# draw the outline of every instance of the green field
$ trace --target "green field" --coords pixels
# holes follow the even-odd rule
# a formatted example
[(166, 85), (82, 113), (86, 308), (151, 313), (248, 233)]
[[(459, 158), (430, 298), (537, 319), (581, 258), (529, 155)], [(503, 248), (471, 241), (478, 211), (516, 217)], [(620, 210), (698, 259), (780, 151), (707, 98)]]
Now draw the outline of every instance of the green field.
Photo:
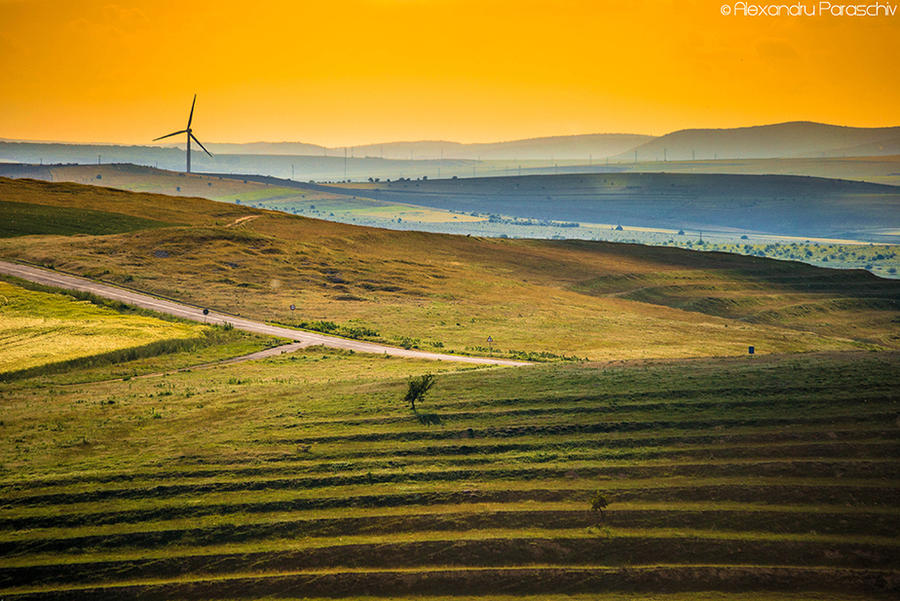
[(175, 323), (141, 315), (124, 315), (110, 308), (99, 307), (85, 300), (78, 300), (69, 296), (29, 290), (0, 280), (0, 359), (0, 373), (22, 371), (49, 364), (70, 362), (121, 351), (135, 347), (152, 347), (168, 341), (175, 346), (204, 338), (204, 327), (186, 323)]
[(224, 328), (202, 326), (76, 292), (69, 293), (2, 275), (0, 284), (0, 379), (18, 379), (53, 373), (70, 384), (94, 380), (127, 378), (186, 368), (250, 354), (280, 344), (279, 340)]
[[(731, 601), (891, 599), (900, 591), (900, 445), (898, 439), (900, 352), (900, 283), (857, 271), (839, 271), (739, 254), (584, 241), (493, 239), (362, 228), (240, 205), (64, 184), (0, 179), (0, 193), (10, 202), (139, 216), (174, 225), (101, 235), (37, 235), (0, 239), (0, 258), (26, 261), (262, 320), (427, 349), (531, 358), (537, 363), (523, 368), (468, 366), (314, 348), (254, 361), (216, 362), (276, 343), (230, 330), (166, 321), (122, 306), (5, 284), (9, 332), (21, 337), (31, 322), (10, 310), (59, 315), (58, 332), (67, 332), (75, 318), (99, 312), (119, 328), (136, 318), (205, 332), (195, 348), (36, 371), (0, 381), (0, 591), (3, 600), (100, 599), (443, 599)], [(437, 385), (413, 412), (403, 401), (409, 378), (434, 373)], [(602, 514), (591, 509), (598, 495), (609, 504)]]
[(0, 237), (8, 237), (29, 235), (110, 234), (154, 227), (162, 227), (168, 224), (143, 218), (101, 211), (96, 211), (72, 208), (50, 207), (37, 204), (0, 201), (0, 213), (4, 218), (0, 225)]
[[(900, 498), (896, 428), (899, 356), (895, 353), (852, 353), (779, 357), (455, 370), (450, 366), (310, 349), (292, 356), (154, 378), (67, 386), (55, 376), (0, 386), (4, 404), (0, 520), (0, 589), (5, 599), (122, 598), (343, 598), (460, 595), (470, 598), (534, 599), (581, 592), (593, 599), (875, 599), (896, 595)], [(402, 404), (405, 376), (437, 372), (437, 386), (415, 414)], [(610, 503), (602, 518), (591, 510), (591, 498), (598, 492)]]

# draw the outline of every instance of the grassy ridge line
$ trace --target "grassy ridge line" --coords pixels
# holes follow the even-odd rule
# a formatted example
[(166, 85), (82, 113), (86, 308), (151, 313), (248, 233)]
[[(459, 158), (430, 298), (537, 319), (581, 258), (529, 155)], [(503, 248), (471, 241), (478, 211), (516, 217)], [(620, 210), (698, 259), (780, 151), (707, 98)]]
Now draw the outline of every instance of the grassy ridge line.
[(26, 491), (58, 491), (76, 492), (84, 489), (105, 490), (104, 484), (127, 482), (133, 487), (149, 486), (162, 481), (193, 483), (198, 480), (223, 481), (241, 478), (307, 474), (320, 472), (378, 470), (401, 467), (407, 468), (423, 465), (438, 465), (441, 469), (454, 466), (488, 465), (510, 461), (556, 465), (559, 461), (594, 462), (602, 460), (633, 461), (632, 465), (660, 463), (671, 464), (679, 460), (683, 463), (702, 460), (717, 463), (733, 460), (757, 461), (778, 459), (795, 461), (804, 460), (880, 460), (900, 453), (900, 444), (891, 439), (874, 439), (855, 442), (852, 448), (838, 442), (812, 443), (795, 442), (760, 446), (716, 445), (676, 447), (640, 447), (632, 451), (598, 451), (574, 452), (549, 442), (545, 448), (554, 452), (547, 455), (536, 455), (513, 453), (499, 453), (489, 462), (479, 458), (460, 457), (459, 454), (414, 456), (402, 462), (376, 458), (349, 463), (345, 461), (323, 462), (323, 457), (265, 466), (196, 469), (150, 472), (141, 471), (48, 480), (10, 481), (0, 483), (0, 487), (6, 487), (2, 494), (11, 494)]
[[(101, 525), (33, 527), (7, 531), (0, 537), (4, 543), (57, 540), (63, 543), (85, 537), (112, 536), (108, 544), (115, 545), (131, 536), (155, 536), (161, 538), (186, 532), (206, 535), (226, 528), (231, 535), (246, 527), (249, 533), (299, 524), (308, 532), (316, 532), (318, 527), (325, 526), (328, 534), (342, 533), (348, 527), (346, 534), (358, 534), (377, 530), (382, 524), (396, 524), (398, 529), (406, 524), (432, 525), (432, 529), (441, 530), (441, 524), (462, 520), (484, 520), (487, 515), (503, 524), (506, 517), (526, 515), (542, 520), (544, 516), (559, 516), (565, 524), (580, 518), (592, 526), (596, 524), (596, 515), (588, 511), (584, 501), (536, 502), (527, 500), (519, 502), (478, 503), (435, 505), (408, 505), (373, 507), (352, 507), (245, 514), (197, 516), (186, 519), (165, 519), (143, 522), (126, 522)], [(832, 534), (849, 534), (846, 530), (854, 524), (868, 522), (860, 531), (877, 536), (888, 536), (899, 526), (894, 519), (896, 508), (880, 506), (816, 505), (779, 505), (726, 502), (616, 501), (614, 508), (607, 510), (604, 521), (610, 525), (630, 528), (649, 516), (671, 516), (677, 526), (699, 530), (704, 528), (691, 521), (708, 515), (705, 528), (750, 514), (754, 520), (737, 523), (730, 530), (747, 530), (768, 531), (777, 526), (781, 531)], [(834, 518), (818, 524), (818, 529), (803, 529), (820, 514)], [(553, 529), (549, 523), (541, 528)]]
[(70, 207), (58, 207), (29, 203), (0, 200), (0, 238), (34, 235), (66, 235), (83, 234), (100, 235), (127, 232), (140, 229), (169, 227), (174, 224), (141, 217), (112, 212)]
[[(211, 547), (179, 547), (176, 552), (143, 554), (125, 551), (104, 556), (51, 556), (30, 566), (0, 568), (0, 586), (8, 588), (56, 583), (63, 584), (110, 583), (183, 577), (193, 574), (226, 575), (250, 571), (261, 573), (303, 569), (324, 569), (344, 567), (381, 569), (398, 568), (424, 568), (429, 566), (486, 567), (509, 567), (536, 564), (571, 565), (650, 565), (659, 563), (741, 565), (828, 566), (835, 568), (893, 569), (900, 551), (892, 539), (875, 537), (854, 541), (844, 537), (826, 536), (789, 537), (758, 533), (722, 533), (653, 529), (644, 531), (604, 530), (604, 535), (583, 528), (572, 530), (491, 530), (464, 532), (425, 532), (395, 536), (356, 536), (328, 539), (308, 539), (301, 543), (290, 540), (275, 540), (253, 545), (222, 545)], [(668, 559), (675, 555), (679, 561)]]
[(809, 590), (811, 582), (813, 591), (889, 595), (897, 590), (897, 575), (892, 570), (860, 570), (825, 568), (801, 568), (714, 565), (704, 566), (644, 566), (589, 568), (556, 567), (460, 569), (435, 568), (413, 570), (296, 572), (292, 574), (242, 575), (217, 579), (212, 578), (88, 588), (68, 587), (53, 589), (9, 592), (5, 598), (17, 601), (83, 600), (116, 598), (126, 600), (177, 598), (182, 600), (293, 594), (305, 596), (309, 595), (350, 596), (361, 590), (379, 596), (437, 594), (450, 589), (467, 595), (552, 593), (590, 593), (616, 591), (675, 592), (694, 591), (777, 591)]
[[(595, 563), (619, 567), (700, 563), (720, 549), (707, 564), (804, 564), (838, 572), (841, 565), (896, 567), (900, 561), (896, 534), (900, 478), (883, 477), (892, 467), (897, 425), (889, 384), (896, 376), (896, 355), (863, 354), (624, 366), (545, 365), (513, 375), (496, 371), (444, 374), (425, 408), (472, 415), (431, 430), (454, 429), (458, 437), (442, 441), (336, 442), (301, 450), (295, 443), (270, 443), (271, 435), (293, 437), (308, 419), (313, 434), (335, 428), (323, 419), (396, 417), (405, 379), (419, 366), (364, 357), (344, 357), (319, 350), (306, 361), (272, 360), (226, 367), (212, 372), (179, 374), (164, 382), (138, 381), (96, 384), (79, 391), (58, 387), (39, 389), (22, 382), (5, 388), (10, 435), (35, 431), (34, 447), (46, 443), (40, 426), (66, 415), (81, 427), (97, 420), (119, 420), (124, 425), (157, 406), (165, 417), (140, 424), (136, 446), (115, 435), (95, 438), (111, 450), (92, 462), (80, 453), (50, 463), (34, 462), (34, 475), (76, 477), (166, 472), (176, 478), (118, 480), (98, 488), (155, 490), (155, 484), (189, 486), (178, 495), (0, 507), (0, 544), (11, 551), (0, 560), (15, 582), (51, 588), (88, 586), (81, 578), (94, 578), (96, 585), (147, 584), (149, 579), (169, 578), (206, 583), (246, 575), (252, 578), (278, 575), (278, 562), (301, 572), (311, 562), (326, 566), (401, 563), (417, 574), (443, 564), (481, 563), (482, 553), (515, 565), (585, 562), (587, 548)], [(579, 413), (496, 416), (494, 409), (529, 410), (552, 406), (551, 389), (573, 397), (618, 392), (693, 388), (698, 392), (667, 407), (659, 393), (650, 405), (621, 410), (609, 402), (610, 413), (643, 422), (679, 422), (680, 430), (557, 435), (543, 427), (597, 421)], [(181, 444), (160, 448), (159, 437), (194, 432), (181, 428), (196, 421), (195, 412), (177, 413), (178, 409), (204, 403), (221, 434), (207, 448)], [(716, 461), (705, 448), (678, 458), (616, 457), (608, 451), (643, 453), (663, 439), (674, 445), (740, 443), (746, 450)], [(729, 382), (749, 392), (756, 383), (788, 382), (795, 391), (765, 406), (743, 404), (738, 394), (719, 407), (690, 406), (693, 400), (716, 404)], [(340, 485), (257, 491), (192, 491), (191, 485), (294, 483), (343, 475), (352, 479)], [(707, 420), (749, 417), (795, 419), (785, 424), (708, 430)], [(9, 496), (92, 492), (95, 482), (9, 489)], [(598, 490), (611, 501), (605, 528), (589, 528), (591, 497)], [(260, 596), (246, 590), (218, 591), (197, 583), (197, 598)], [(498, 419), (506, 422), (491, 439), (468, 438), (469, 431), (495, 426)], [(787, 457), (786, 442), (807, 444), (812, 457)], [(706, 471), (674, 477), (663, 473), (675, 464)], [(512, 428), (530, 428), (537, 421), (541, 431), (503, 440)], [(412, 414), (408, 424), (373, 426), (377, 429), (420, 430)], [(368, 592), (363, 584), (346, 581), (349, 598)], [(86, 393), (115, 405), (77, 405)], [(414, 481), (370, 483), (377, 475), (403, 479), (409, 471)], [(179, 480), (182, 469), (193, 474), (212, 468), (218, 474)], [(438, 592), (467, 593), (465, 578)], [(796, 578), (791, 585), (810, 591), (821, 584)], [(374, 427), (366, 421), (343, 431), (354, 435)], [(135, 447), (148, 453), (140, 464), (128, 460)], [(282, 467), (286, 472), (265, 475), (252, 469)], [(454, 479), (416, 481), (445, 471)], [(664, 588), (649, 572), (642, 586)], [(323, 369), (353, 381), (322, 379)], [(622, 470), (609, 479), (595, 476), (605, 469)], [(27, 406), (39, 403), (43, 414), (32, 417)], [(838, 456), (833, 461), (815, 454), (818, 448)], [(266, 594), (296, 595), (311, 593), (280, 590)], [(554, 474), (535, 481), (535, 469)], [(472, 460), (473, 464), (448, 466), (448, 461)], [(565, 453), (569, 442), (582, 456)], [(824, 420), (818, 424), (803, 423), (808, 416)], [(447, 450), (428, 458), (428, 448)], [(562, 408), (591, 403), (565, 401)], [(508, 453), (509, 444), (529, 451)], [(864, 420), (849, 425), (841, 416)], [(360, 455), (376, 447), (375, 458)], [(868, 395), (869, 384), (883, 393)]]
[[(726, 445), (718, 448), (727, 449), (730, 440), (739, 441), (743, 438), (722, 439), (711, 436), (692, 437), (695, 429), (702, 429), (722, 424), (721, 420), (699, 421), (692, 420), (661, 423), (654, 419), (648, 427), (647, 422), (605, 422), (584, 425), (576, 428), (564, 427), (567, 431), (573, 429), (590, 431), (588, 435), (556, 441), (547, 441), (542, 444), (512, 442), (505, 444), (483, 440), (476, 444), (460, 444), (460, 439), (467, 439), (454, 431), (438, 433), (439, 437), (447, 440), (452, 439), (456, 444), (441, 446), (432, 444), (431, 437), (408, 431), (396, 432), (390, 436), (399, 440), (416, 439), (419, 443), (397, 455), (409, 458), (404, 463), (408, 465), (427, 463), (428, 456), (440, 457), (472, 455), (473, 459), (467, 462), (457, 458), (459, 465), (485, 465), (486, 461), (477, 459), (478, 455), (489, 453), (498, 455), (498, 459), (518, 459), (530, 463), (552, 464), (564, 459), (578, 461), (580, 456), (575, 450), (593, 444), (623, 450), (593, 451), (598, 458), (602, 457), (614, 462), (608, 468), (653, 459), (648, 454), (657, 454), (662, 462), (673, 463), (689, 461), (694, 454), (683, 448), (665, 448), (675, 445), (687, 445), (700, 443)], [(368, 456), (364, 450), (348, 454), (316, 446), (311, 449), (295, 449), (290, 456), (275, 457), (276, 461), (268, 461), (264, 463), (280, 464), (281, 470), (288, 464), (300, 466), (305, 461), (334, 461), (334, 468), (347, 472), (355, 464), (347, 462), (355, 457)], [(657, 428), (669, 428), (669, 436), (661, 438), (657, 436), (643, 439), (636, 439), (630, 444), (607, 444), (590, 436), (592, 432), (611, 428), (616, 431), (625, 432), (637, 430), (643, 431), (650, 427)], [(864, 419), (881, 422), (886, 426), (890, 425), (892, 413), (880, 411), (875, 406), (870, 413), (858, 413), (849, 417), (841, 414), (815, 420), (829, 425), (823, 434), (831, 439), (839, 440), (835, 426), (857, 423)], [(774, 454), (764, 452), (754, 459), (752, 447), (743, 453), (739, 452), (718, 459), (734, 463), (741, 460), (764, 459)], [(188, 461), (175, 471), (185, 470), (204, 478), (203, 471), (213, 469), (214, 463), (208, 467), (193, 466)], [(878, 437), (878, 432), (869, 428), (857, 432), (857, 436)], [(769, 440), (762, 437), (743, 437), (747, 441), (779, 441), (777, 436)], [(544, 450), (544, 454), (530, 458), (522, 453)], [(561, 425), (543, 427), (531, 426), (530, 429), (561, 429)], [(253, 470), (247, 471), (231, 462), (238, 473), (251, 474)], [(278, 474), (278, 466), (259, 471), (260, 475), (267, 471)], [(762, 422), (766, 422), (767, 418), (755, 418), (751, 420), (757, 426)], [(593, 456), (583, 451), (581, 462)], [(791, 436), (787, 440), (804, 440), (803, 436)], [(370, 459), (374, 460), (386, 453), (375, 453)], [(802, 455), (792, 454), (791, 459), (802, 460)], [(266, 440), (256, 440), (252, 445), (265, 444)], [(840, 455), (828, 454), (831, 459), (841, 459)], [(703, 460), (714, 458), (709, 454), (703, 454)], [(672, 428), (680, 430), (679, 435), (672, 432)], [(659, 448), (648, 448), (655, 442)], [(394, 463), (388, 463), (385, 467), (395, 467)], [(667, 453), (677, 456), (664, 458)], [(327, 465), (316, 471), (323, 471), (327, 469)], [(511, 434), (508, 430), (502, 433), (507, 436)], [(294, 444), (296, 439), (289, 439), (289, 443)], [(366, 434), (365, 439), (374, 438)], [(774, 424), (781, 425), (777, 419)], [(357, 436), (349, 433), (348, 437)]]
[[(524, 436), (514, 442), (496, 442), (497, 439), (480, 439), (461, 437), (456, 439), (431, 441), (425, 440), (405, 441), (404, 445), (388, 452), (382, 451), (375, 445), (364, 443), (340, 447), (336, 445), (316, 447), (316, 454), (326, 458), (341, 456), (351, 458), (393, 454), (401, 457), (439, 455), (472, 455), (548, 449), (564, 450), (570, 445), (577, 448), (602, 446), (617, 449), (635, 450), (655, 441), (656, 445), (755, 443), (760, 444), (802, 442), (822, 439), (823, 435), (837, 441), (848, 441), (866, 438), (892, 439), (893, 430), (875, 427), (847, 429), (839, 426), (825, 432), (821, 429), (810, 426), (803, 426), (787, 431), (773, 431), (764, 427), (747, 427), (730, 429), (728, 433), (709, 434), (699, 430), (684, 430), (679, 434), (667, 433), (662, 435), (651, 432), (619, 433), (606, 433), (601, 437), (586, 435), (563, 435), (550, 440), (540, 436)], [(267, 458), (267, 464), (295, 460), (296, 454)]]
[[(417, 437), (421, 431), (407, 428), (427, 424), (427, 419), (433, 419), (433, 430), (453, 431), (461, 425), (477, 426), (489, 422), (494, 430), (520, 426), (523, 416), (528, 418), (529, 427), (545, 428), (557, 425), (569, 425), (580, 418), (589, 425), (592, 420), (605, 418), (616, 423), (638, 424), (648, 421), (658, 421), (660, 417), (637, 406), (617, 405), (596, 407), (561, 407), (558, 412), (548, 409), (518, 409), (478, 412), (437, 411), (411, 416), (386, 412), (386, 417), (339, 419), (306, 419), (292, 428), (299, 436), (330, 432), (332, 436), (354, 436), (360, 433), (384, 435), (408, 433)], [(797, 401), (793, 404), (776, 404), (771, 401), (735, 403), (730, 407), (712, 403), (689, 407), (674, 402), (671, 413), (676, 414), (690, 410), (691, 414), (689, 421), (720, 419), (724, 409), (735, 420), (770, 417), (776, 407), (783, 410), (782, 414), (814, 411), (821, 416), (842, 419), (849, 399), (838, 399)], [(859, 414), (876, 417), (881, 413), (900, 408), (900, 398), (890, 393), (886, 395), (872, 395), (865, 404), (859, 403)], [(667, 420), (674, 423), (679, 419)]]
[(814, 416), (803, 418), (751, 417), (735, 419), (724, 418), (700, 420), (688, 418), (677, 420), (655, 420), (624, 422), (609, 421), (584, 424), (559, 423), (542, 426), (523, 426), (489, 427), (469, 430), (414, 430), (322, 436), (304, 436), (288, 438), (274, 438), (259, 442), (263, 443), (315, 444), (341, 442), (364, 442), (459, 439), (472, 435), (483, 438), (497, 437), (502, 438), (544, 434), (548, 435), (629, 432), (664, 429), (694, 429), (729, 428), (749, 426), (773, 427), (798, 424), (810, 426), (834, 424), (846, 425), (874, 421), (887, 425), (896, 419), (896, 412), (882, 412), (866, 415), (840, 414), (823, 417)]
[[(531, 507), (520, 510), (509, 508), (499, 511), (432, 512), (349, 517), (314, 518), (299, 516), (282, 516), (275, 520), (231, 522), (200, 526), (187, 524), (174, 527), (166, 523), (146, 523), (142, 529), (117, 527), (103, 528), (31, 530), (23, 535), (10, 538), (0, 537), (0, 553), (6, 560), (32, 553), (29, 564), (34, 563), (34, 554), (75, 553), (90, 549), (92, 553), (121, 549), (142, 552), (171, 545), (204, 546), (291, 538), (302, 534), (303, 538), (370, 535), (374, 533), (391, 536), (399, 533), (512, 529), (569, 530), (597, 526), (597, 516), (583, 506), (566, 510)], [(660, 523), (669, 531), (748, 533), (750, 537), (774, 534), (785, 534), (845, 537), (844, 542), (875, 541), (895, 541), (900, 534), (900, 527), (891, 514), (859, 511), (830, 513), (817, 510), (814, 516), (805, 511), (775, 511), (755, 506), (748, 517), (746, 508), (732, 510), (710, 509), (617, 509), (608, 511), (602, 523), (604, 535), (626, 529), (647, 532), (660, 529)]]
[[(618, 402), (614, 401), (605, 405), (593, 405), (561, 403), (554, 407), (541, 406), (489, 409), (478, 411), (453, 404), (429, 403), (429, 409), (443, 421), (477, 420), (487, 418), (494, 422), (504, 418), (587, 415), (598, 414), (614, 414), (619, 418), (640, 412), (667, 410), (676, 411), (691, 410), (702, 416), (704, 411), (725, 410), (771, 409), (777, 404), (792, 410), (828, 407), (833, 402), (856, 402), (857, 395), (848, 392), (843, 395), (828, 395), (827, 400), (820, 397), (803, 400), (792, 398), (779, 399), (757, 394), (751, 399), (737, 395), (735, 400), (719, 399), (715, 401), (699, 400), (690, 402), (678, 401), (646, 401), (642, 403)], [(330, 417), (324, 414), (319, 418), (312, 412), (305, 413), (302, 426), (310, 429), (323, 426), (327, 428), (403, 424), (409, 424), (416, 417), (396, 411), (371, 412), (379, 417), (365, 417), (363, 412), (352, 417)], [(900, 396), (890, 389), (880, 390), (867, 390), (866, 405), (900, 403)]]
[(313, 489), (370, 484), (481, 480), (544, 480), (572, 477), (606, 480), (623, 478), (650, 479), (657, 477), (729, 477), (743, 473), (758, 477), (793, 476), (798, 472), (809, 478), (839, 477), (851, 470), (855, 479), (877, 479), (885, 482), (900, 481), (900, 468), (892, 458), (867, 459), (750, 459), (713, 461), (709, 460), (663, 461), (651, 463), (609, 463), (599, 466), (592, 462), (571, 462), (523, 468), (481, 466), (465, 469), (450, 469), (440, 466), (412, 471), (391, 469), (372, 472), (352, 471), (338, 475), (298, 476), (287, 478), (266, 478), (214, 479), (204, 482), (158, 485), (145, 488), (137, 486), (25, 494), (8, 494), (4, 500), (4, 506), (36, 505), (60, 503), (85, 503), (110, 499), (130, 499), (241, 491)]
[(407, 491), (398, 493), (396, 485), (376, 485), (313, 491), (318, 494), (299, 494), (295, 491), (270, 491), (262, 501), (248, 501), (244, 492), (190, 497), (191, 505), (180, 497), (155, 500), (138, 500), (68, 505), (64, 514), (58, 506), (39, 506), (25, 512), (4, 510), (0, 525), (3, 530), (147, 522), (156, 520), (187, 519), (204, 516), (253, 514), (355, 508), (403, 507), (407, 506), (537, 502), (542, 503), (588, 502), (597, 489), (617, 503), (656, 502), (759, 503), (761, 498), (770, 505), (801, 504), (844, 505), (876, 509), (900, 507), (900, 484), (887, 485), (879, 481), (741, 477), (695, 480), (680, 478), (659, 478), (648, 481), (619, 482), (575, 480), (535, 482), (466, 482), (467, 489), (459, 490), (459, 484), (448, 490), (433, 485), (424, 490), (407, 487)]
[[(410, 443), (396, 449), (370, 449), (365, 445), (349, 448), (345, 446), (317, 447), (313, 454), (301, 458), (295, 453), (268, 457), (250, 467), (242, 460), (228, 460), (220, 462), (180, 463), (176, 470), (145, 468), (114, 472), (76, 472), (69, 476), (34, 477), (26, 481), (7, 479), (0, 480), (0, 485), (15, 490), (74, 485), (81, 482), (104, 483), (139, 480), (170, 479), (213, 476), (228, 473), (241, 474), (294, 472), (294, 465), (302, 467), (306, 464), (338, 459), (351, 460), (362, 458), (378, 461), (385, 457), (403, 457), (425, 462), (430, 458), (441, 459), (485, 455), (498, 455), (544, 451), (565, 453), (584, 448), (597, 449), (597, 457), (606, 457), (600, 449), (606, 449), (612, 458), (641, 457), (644, 452), (651, 459), (654, 453), (677, 455), (681, 451), (714, 449), (720, 453), (730, 448), (771, 449), (775, 452), (780, 448), (808, 445), (839, 448), (844, 443), (890, 445), (896, 442), (892, 430), (868, 429), (829, 429), (825, 441), (821, 430), (773, 432), (756, 428), (749, 432), (712, 435), (687, 432), (680, 436), (665, 436), (651, 435), (616, 438), (580, 436), (548, 440), (539, 438), (512, 443), (498, 443), (493, 440), (468, 440), (464, 443), (454, 441), (444, 444)], [(846, 453), (855, 456), (851, 446)], [(331, 469), (326, 462), (323, 469)]]

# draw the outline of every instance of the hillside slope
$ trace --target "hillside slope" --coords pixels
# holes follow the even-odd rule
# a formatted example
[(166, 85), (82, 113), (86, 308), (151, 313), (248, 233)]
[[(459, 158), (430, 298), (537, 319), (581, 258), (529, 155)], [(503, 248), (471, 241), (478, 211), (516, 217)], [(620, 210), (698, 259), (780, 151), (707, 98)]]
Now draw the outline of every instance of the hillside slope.
[(687, 129), (673, 132), (657, 138), (612, 158), (616, 160), (636, 161), (678, 160), (740, 158), (805, 157), (820, 156), (843, 156), (855, 147), (859, 147), (858, 152), (868, 155), (896, 154), (890, 143), (882, 150), (881, 144), (890, 142), (900, 136), (900, 127), (870, 128), (860, 128), (840, 126), (811, 122), (788, 122), (777, 124), (727, 129)]
[(329, 186), (334, 192), (362, 194), (381, 201), (404, 202), (457, 211), (511, 215), (518, 217), (591, 223), (617, 223), (661, 228), (760, 232), (794, 236), (878, 240), (883, 231), (900, 228), (900, 187), (832, 179), (788, 176), (731, 175), (681, 173), (610, 173), (480, 178), (452, 180), (406, 181)]
[(869, 347), (897, 347), (900, 341), (896, 326), (900, 284), (856, 271), (837, 271), (751, 257), (612, 243), (489, 239), (356, 227), (200, 199), (141, 194), (73, 184), (56, 184), (24, 180), (0, 180), (0, 194), (10, 201), (138, 215), (175, 225), (109, 235), (25, 236), (0, 241), (0, 256), (96, 277), (203, 306), (259, 319), (416, 347), (531, 358), (571, 356), (601, 358), (743, 355), (751, 344), (762, 353)]
[[(384, 599), (508, 601), (854, 601), (897, 598), (900, 477), (896, 431), (898, 353), (853, 353), (620, 364), (552, 365), (446, 373), (446, 366), (313, 349), (294, 355), (154, 378), (64, 386), (60, 377), (0, 385), (5, 436), (0, 437), (0, 594), (7, 600), (120, 599)], [(406, 377), (439, 369), (435, 389), (418, 415), (401, 403)], [(602, 513), (591, 509), (598, 496), (609, 504)]]

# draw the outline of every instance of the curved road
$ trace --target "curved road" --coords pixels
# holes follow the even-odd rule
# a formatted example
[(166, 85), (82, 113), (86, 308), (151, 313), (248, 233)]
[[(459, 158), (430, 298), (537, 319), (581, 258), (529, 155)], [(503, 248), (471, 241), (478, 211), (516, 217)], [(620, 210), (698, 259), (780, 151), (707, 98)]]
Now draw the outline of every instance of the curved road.
[(318, 345), (358, 352), (383, 354), (407, 358), (449, 361), (474, 364), (488, 364), (510, 366), (527, 366), (527, 362), (503, 359), (451, 355), (399, 348), (368, 342), (347, 339), (272, 325), (240, 317), (211, 312), (205, 316), (200, 308), (67, 274), (30, 266), (0, 261), (0, 272), (44, 285), (65, 289), (81, 291), (147, 309), (195, 321), (216, 324), (230, 323), (236, 328), (255, 333), (280, 337), (296, 341), (299, 348)]

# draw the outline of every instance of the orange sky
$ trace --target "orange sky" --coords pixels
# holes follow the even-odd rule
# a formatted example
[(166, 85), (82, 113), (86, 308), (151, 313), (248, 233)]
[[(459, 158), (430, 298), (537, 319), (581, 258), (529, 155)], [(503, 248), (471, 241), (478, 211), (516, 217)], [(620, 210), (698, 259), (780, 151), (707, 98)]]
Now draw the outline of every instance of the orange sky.
[(183, 126), (193, 92), (199, 93), (195, 130), (201, 141), (299, 140), (335, 146), (393, 140), (426, 139), (489, 141), (549, 135), (597, 132), (661, 133), (687, 127), (727, 127), (793, 120), (811, 120), (858, 126), (900, 125), (900, 9), (895, 17), (776, 17), (722, 16), (720, 0), (552, 0), (345, 0), (256, 2), (136, 0), (0, 0), (0, 138), (142, 143)]

